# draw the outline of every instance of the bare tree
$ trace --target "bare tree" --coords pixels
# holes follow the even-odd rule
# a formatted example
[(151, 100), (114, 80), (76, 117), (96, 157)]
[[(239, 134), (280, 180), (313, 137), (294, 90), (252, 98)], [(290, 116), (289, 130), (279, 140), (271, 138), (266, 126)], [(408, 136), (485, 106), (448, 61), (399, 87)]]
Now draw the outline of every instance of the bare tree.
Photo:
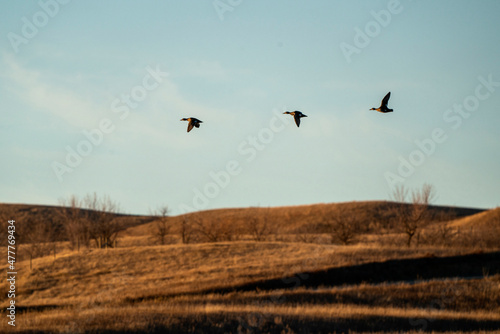
[(24, 247), (25, 252), (27, 253), (30, 259), (30, 268), (32, 268), (32, 259), (38, 257), (46, 256), (53, 252), (55, 258), (57, 234), (56, 226), (53, 220), (47, 218), (40, 220), (30, 216), (26, 216), (22, 227), (22, 231)]
[(81, 209), (84, 205), (83, 201), (79, 199), (74, 195), (73, 195), (68, 198), (59, 200), (61, 207), (59, 211), (59, 215), (63, 220), (63, 225), (66, 236), (70, 243), (72, 249), (79, 249), (81, 245), (89, 247), (91, 239), (89, 213), (87, 210)]
[(451, 228), (448, 223), (442, 223), (440, 224), (439, 224), (436, 230), (437, 237), (439, 243), (446, 246), (450, 246), (453, 232), (452, 226)]
[(450, 225), (450, 221), (451, 221), (457, 217), (457, 215), (454, 209), (451, 208), (446, 210), (441, 210), (433, 213), (433, 217), (434, 226), (432, 226), (426, 230), (424, 235), (427, 242), (433, 245), (439, 244), (445, 246), (451, 246), (453, 240), (455, 236), (454, 233), (454, 228)]
[(183, 218), (181, 223), (181, 227), (180, 231), (181, 235), (181, 240), (183, 244), (187, 244), (191, 242), (192, 241), (193, 229), (188, 219), (184, 218)]
[(119, 205), (115, 202), (111, 200), (109, 196), (98, 197), (96, 193), (87, 195), (83, 200), (84, 208), (91, 210), (88, 215), (89, 225), (89, 232), (91, 237), (95, 242), (98, 247), (113, 247), (115, 241), (118, 235), (120, 227), (116, 219), (116, 215), (119, 211)]
[(360, 232), (360, 224), (356, 216), (347, 210), (347, 207), (342, 205), (338, 205), (332, 213), (327, 216), (327, 225), (330, 231), (333, 240), (341, 243), (345, 245), (350, 244), (354, 241), (356, 237)]
[(228, 241), (232, 240), (233, 234), (232, 228), (229, 224), (225, 224), (215, 220), (211, 219), (204, 220), (200, 216), (196, 215), (197, 216), (189, 216), (193, 227), (202, 240), (206, 242), (215, 242)]
[(269, 215), (270, 211), (268, 207), (263, 213), (263, 214), (258, 216), (254, 215), (247, 218), (247, 226), (248, 232), (254, 240), (259, 242), (267, 240), (268, 235), (272, 233), (272, 231), (269, 220)]
[(407, 203), (409, 191), (403, 184), (395, 188), (392, 194), (393, 201), (397, 202), (394, 206), (395, 217), (397, 226), (407, 235), (407, 246), (410, 247), (412, 239), (422, 226), (431, 219), (431, 214), (429, 209), (429, 205), (432, 201), (435, 195), (433, 186), (428, 184), (424, 184), (421, 189), (414, 190), (411, 195), (411, 202)]
[(7, 241), (8, 230), (7, 225), (9, 220), (14, 220), (14, 231), (15, 249), (19, 261), (27, 255), (30, 258), (44, 256), (55, 250), (56, 241), (62, 240), (61, 234), (60, 221), (52, 215), (45, 212), (39, 208), (26, 206), (4, 205), (0, 207), (0, 223), (2, 230), (0, 234), (3, 236), (1, 242)]
[(154, 215), (159, 217), (153, 228), (153, 238), (157, 243), (161, 245), (165, 245), (166, 241), (166, 237), (170, 231), (170, 226), (167, 224), (168, 206), (165, 205), (161, 207), (154, 213)]

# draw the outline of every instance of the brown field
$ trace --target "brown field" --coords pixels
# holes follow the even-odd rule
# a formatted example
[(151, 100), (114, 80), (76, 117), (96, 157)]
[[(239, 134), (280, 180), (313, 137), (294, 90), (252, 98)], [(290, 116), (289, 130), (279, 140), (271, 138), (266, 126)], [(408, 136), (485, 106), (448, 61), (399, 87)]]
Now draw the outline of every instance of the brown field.
[[(16, 266), (16, 328), (8, 326), (5, 314), (8, 300), (2, 292), (0, 332), (39, 333), (330, 333), (357, 332), (500, 332), (500, 210), (482, 210), (441, 207), (432, 207), (438, 217), (423, 227), (411, 247), (406, 247), (403, 234), (391, 222), (388, 202), (353, 202), (292, 207), (215, 210), (167, 218), (168, 232), (165, 246), (157, 243), (154, 233), (159, 217), (116, 216), (123, 225), (116, 248), (103, 249), (91, 248), (71, 249), (63, 237), (46, 246), (48, 252), (32, 259), (32, 270), (22, 244)], [(337, 209), (363, 223), (352, 244), (346, 245), (333, 242), (327, 225), (329, 217)], [(40, 219), (50, 219), (57, 208), (20, 206), (9, 207), (12, 215), (24, 213)], [(192, 227), (190, 243), (181, 243), (182, 222)], [(0, 291), (8, 291), (6, 279), (0, 282)], [(5, 260), (0, 267), (5, 272), (8, 266)], [(49, 251), (56, 245), (56, 256)]]

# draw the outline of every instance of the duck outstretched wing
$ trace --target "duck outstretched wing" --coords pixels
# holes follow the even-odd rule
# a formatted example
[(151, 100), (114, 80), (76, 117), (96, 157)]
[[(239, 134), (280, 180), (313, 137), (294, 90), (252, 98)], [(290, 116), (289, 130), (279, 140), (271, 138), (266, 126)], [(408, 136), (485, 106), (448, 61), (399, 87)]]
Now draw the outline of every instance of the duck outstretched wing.
[(381, 107), (387, 107), (389, 99), (390, 99), (391, 92), (390, 92), (383, 98), (382, 102)]

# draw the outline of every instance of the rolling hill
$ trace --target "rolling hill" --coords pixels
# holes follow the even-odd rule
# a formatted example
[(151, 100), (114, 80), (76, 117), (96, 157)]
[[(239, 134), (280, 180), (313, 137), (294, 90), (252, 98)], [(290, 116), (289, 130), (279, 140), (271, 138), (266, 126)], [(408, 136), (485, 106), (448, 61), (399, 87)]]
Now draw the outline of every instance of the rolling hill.
[(489, 227), (500, 223), (500, 208), (496, 208), (491, 210), (479, 212), (475, 214), (459, 218), (452, 221), (449, 224), (450, 227), (459, 228), (466, 228), (464, 229), (476, 228)]
[[(463, 242), (453, 234), (441, 235), (461, 242), (445, 243), (437, 231), (474, 226), (491, 236), (491, 222), (497, 223), (498, 210), (487, 210), (431, 206), (434, 220), (424, 229), (420, 241), (409, 247), (397, 242), (403, 234), (391, 225), (396, 203), (371, 201), (282, 207), (209, 210), (166, 218), (117, 214), (113, 216), (121, 227), (118, 246), (112, 249), (98, 249), (94, 244), (78, 249), (68, 247), (69, 241), (44, 242), (50, 251), (32, 259), (19, 257), (16, 262), (16, 305), (19, 316), (16, 331), (20, 333), (198, 333), (255, 332), (298, 333), (306, 331), (322, 333), (342, 332), (418, 332), (422, 330), (463, 332), (500, 329), (500, 278), (499, 235), (488, 245), (469, 238)], [(0, 206), (0, 216), (17, 219), (19, 223), (47, 222), (64, 226), (59, 207), (4, 204)], [(325, 229), (330, 219), (339, 213), (362, 225), (362, 235), (352, 246), (333, 243)], [(180, 242), (185, 224), (206, 234), (218, 229), (232, 232), (228, 240), (191, 239), (188, 244)], [(168, 244), (162, 245), (152, 237), (163, 221), (167, 227)], [(250, 236), (254, 226), (267, 226), (269, 235), (259, 240)], [(9, 283), (3, 279), (0, 289), (6, 292)], [(0, 331), (8, 331), (5, 321), (0, 324)], [(0, 305), (4, 310), (9, 301), (2, 299)], [(426, 243), (427, 234), (438, 237)], [(0, 270), (6, 271), (8, 265), (0, 262)], [(301, 239), (307, 235), (315, 235), (317, 239)], [(29, 243), (20, 247), (29, 250)]]
[[(264, 220), (272, 222), (273, 227), (283, 233), (298, 233), (320, 231), (331, 215), (340, 209), (343, 214), (354, 216), (368, 228), (385, 228), (392, 216), (391, 207), (395, 205), (406, 205), (383, 201), (365, 201), (361, 202), (354, 202), (319, 204), (281, 207), (258, 207), (208, 210), (176, 216), (168, 217), (168, 224), (176, 227), (181, 226), (182, 221), (194, 220), (202, 224), (211, 221), (229, 225), (237, 229), (245, 230), (249, 224)], [(481, 209), (441, 206), (431, 206), (431, 210), (437, 214), (441, 213), (447, 217), (465, 217), (485, 211)], [(148, 223), (129, 228), (123, 234), (133, 236), (149, 235), (154, 227), (156, 220)]]
[[(394, 229), (392, 220), (394, 216), (393, 207), (405, 204), (383, 201), (364, 201), (360, 202), (350, 202), (277, 207), (257, 207), (208, 210), (168, 217), (165, 220), (170, 234), (180, 234), (183, 224), (202, 226), (213, 229), (223, 229), (235, 234), (251, 234), (253, 226), (266, 225), (270, 234), (302, 234), (327, 233), (327, 226), (335, 213), (351, 217), (355, 222), (360, 224), (363, 233), (374, 233), (387, 232)], [(61, 214), (62, 207), (24, 204), (0, 204), (0, 219), (4, 221), (15, 218), (21, 230), (37, 223), (51, 224), (56, 232), (54, 240), (59, 241), (67, 240), (64, 233), (64, 218)], [(484, 217), (494, 217), (493, 209), (488, 211), (481, 209), (443, 206), (429, 206), (437, 221), (453, 220), (450, 226), (471, 226), (484, 224)], [(147, 215), (136, 215), (111, 213), (119, 227), (121, 237), (138, 237), (151, 236), (162, 217)], [(90, 212), (90, 210), (82, 210), (81, 215)]]

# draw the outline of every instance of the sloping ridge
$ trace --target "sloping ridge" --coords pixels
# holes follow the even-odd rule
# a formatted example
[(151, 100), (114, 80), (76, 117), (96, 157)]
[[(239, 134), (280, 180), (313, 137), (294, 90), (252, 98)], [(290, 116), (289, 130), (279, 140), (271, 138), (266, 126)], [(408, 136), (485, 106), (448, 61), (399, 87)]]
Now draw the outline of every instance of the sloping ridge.
[[(351, 202), (331, 203), (321, 203), (306, 205), (270, 207), (229, 208), (208, 210), (168, 217), (168, 224), (175, 226), (180, 226), (183, 220), (189, 221), (193, 219), (197, 219), (201, 222), (210, 221), (216, 221), (236, 227), (243, 227), (261, 219), (266, 219), (273, 222), (273, 226), (280, 227), (280, 232), (289, 233), (302, 233), (304, 230), (309, 231), (318, 230), (318, 226), (324, 223), (324, 218), (330, 215), (339, 208), (342, 208), (346, 214), (355, 215), (361, 221), (369, 221), (374, 220), (374, 216), (379, 216), (379, 220), (385, 220), (391, 216), (391, 207), (397, 203), (386, 201), (355, 201)], [(485, 211), (484, 209), (458, 207), (438, 206), (429, 206), (434, 212), (452, 212), (457, 217), (465, 217)], [(134, 235), (134, 236), (150, 234), (155, 222), (133, 227), (124, 231), (124, 235)]]
[(481, 227), (497, 225), (500, 225), (500, 207), (495, 209), (494, 209), (477, 213), (472, 215), (463, 217), (456, 219), (450, 223), (450, 227), (464, 228)]
[[(232, 226), (236, 228), (243, 228), (263, 219), (268, 220), (283, 233), (301, 233), (305, 231), (320, 231), (326, 217), (336, 210), (342, 208), (346, 214), (354, 215), (361, 221), (366, 223), (374, 220), (375, 215), (382, 221), (387, 221), (391, 214), (390, 208), (397, 203), (385, 201), (354, 201), (352, 202), (330, 203), (321, 203), (306, 205), (271, 207), (230, 208), (209, 210), (168, 217), (168, 223), (175, 227), (171, 232), (176, 233), (183, 220), (197, 219), (201, 222), (212, 221)], [(51, 222), (57, 225), (61, 225), (59, 212), (62, 208), (58, 206), (19, 204), (6, 204), (0, 203), (0, 214), (6, 215), (11, 219), (19, 219), (23, 216), (22, 220)], [(158, 217), (147, 215), (133, 215), (118, 213), (114, 214), (122, 229), (121, 236), (132, 236), (149, 235)], [(491, 217), (491, 212), (500, 211), (500, 209), (492, 210), (458, 207), (430, 206), (436, 212), (452, 212), (457, 218), (451, 225), (472, 225), (480, 223), (484, 217)]]
[(282, 289), (291, 289), (299, 287), (316, 288), (323, 286), (336, 286), (348, 284), (373, 283), (371, 284), (403, 281), (410, 282), (420, 280), (481, 277), (486, 274), (491, 275), (500, 274), (500, 252), (489, 252), (446, 257), (435, 257), (431, 256), (418, 258), (375, 262), (352, 266), (336, 267), (324, 270), (300, 273), (286, 277), (259, 281), (229, 288), (219, 289), (208, 292), (225, 293), (236, 291), (269, 290)]
[[(5, 220), (15, 219), (17, 224), (19, 224), (26, 228), (30, 228), (31, 224), (40, 222), (52, 224), (56, 231), (63, 231), (64, 220), (61, 215), (62, 206), (39, 205), (21, 204), (14, 204), (0, 203), (0, 216)], [(126, 229), (135, 226), (147, 224), (157, 217), (125, 214), (121, 213), (111, 213), (116, 220), (120, 227), (120, 229)], [(56, 241), (61, 241), (66, 239), (62, 233), (56, 233), (57, 236)], [(87, 209), (81, 209), (81, 214), (94, 211)]]

